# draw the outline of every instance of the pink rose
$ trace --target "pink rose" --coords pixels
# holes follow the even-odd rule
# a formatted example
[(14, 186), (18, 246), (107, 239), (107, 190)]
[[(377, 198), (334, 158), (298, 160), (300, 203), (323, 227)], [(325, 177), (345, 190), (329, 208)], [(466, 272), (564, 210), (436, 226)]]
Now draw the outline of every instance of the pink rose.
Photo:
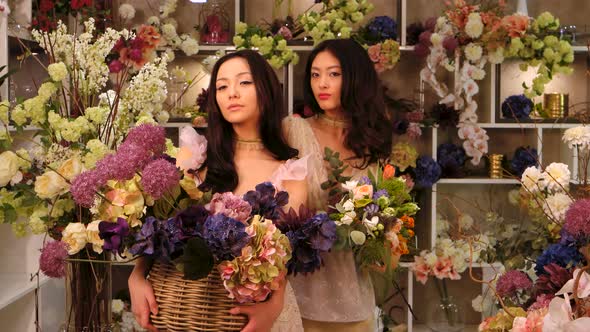
[(373, 194), (373, 186), (371, 185), (362, 185), (353, 189), (354, 200), (359, 200), (367, 197), (371, 198)]
[(374, 63), (378, 63), (380, 58), (381, 49), (381, 45), (380, 44), (376, 44), (371, 46), (368, 48), (368, 54), (370, 58)]

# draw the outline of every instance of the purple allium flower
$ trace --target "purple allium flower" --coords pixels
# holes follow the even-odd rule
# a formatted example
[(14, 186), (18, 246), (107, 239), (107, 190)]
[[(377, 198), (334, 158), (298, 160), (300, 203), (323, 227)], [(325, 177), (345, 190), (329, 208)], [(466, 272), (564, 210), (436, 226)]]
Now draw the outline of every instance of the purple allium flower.
[(447, 51), (452, 52), (458, 47), (459, 43), (457, 39), (451, 36), (447, 36), (444, 40), (443, 42), (443, 46)]
[(590, 199), (584, 198), (586, 199), (579, 199), (572, 203), (566, 213), (564, 228), (566, 232), (573, 236), (578, 241), (582, 240), (583, 244), (587, 243), (590, 239)]
[(550, 263), (544, 266), (544, 273), (539, 275), (535, 283), (535, 289), (537, 295), (548, 294), (554, 294), (562, 288), (569, 280), (573, 278), (573, 274), (571, 269), (567, 269), (558, 265), (554, 263)]
[(116, 251), (120, 254), (122, 254), (123, 250), (122, 244), (123, 240), (129, 233), (129, 226), (127, 222), (124, 218), (118, 217), (116, 223), (111, 222), (103, 221), (99, 223), (99, 235), (101, 239), (104, 239), (104, 243), (103, 248), (106, 250)]
[(226, 216), (222, 214), (217, 214), (207, 218), (203, 228), (203, 237), (212, 253), (218, 260), (232, 260), (236, 257), (241, 255), (241, 251), (244, 246), (248, 244), (249, 240), (249, 236), (245, 230), (246, 225), (240, 221)]
[(373, 195), (372, 199), (375, 200), (376, 200), (381, 197), (384, 196), (388, 198), (389, 198), (389, 195), (386, 189), (382, 189), (373, 193)]
[(512, 170), (516, 176), (521, 177), (523, 173), (528, 167), (533, 166), (538, 166), (538, 156), (536, 148), (524, 147), (519, 147), (515, 152), (514, 156), (510, 163)]
[(241, 197), (237, 196), (230, 192), (226, 192), (224, 193), (215, 193), (213, 196), (211, 201), (207, 207), (211, 214), (223, 214), (229, 217), (240, 221), (246, 223), (252, 211), (252, 206)]
[(279, 216), (279, 210), (288, 203), (289, 196), (287, 192), (281, 191), (275, 194), (276, 190), (272, 183), (268, 182), (260, 183), (255, 187), (255, 191), (248, 191), (242, 198), (252, 206), (252, 214), (260, 215), (267, 219), (276, 220)]
[(39, 259), (40, 268), (43, 273), (49, 277), (56, 278), (61, 278), (65, 277), (66, 273), (66, 258), (68, 257), (67, 244), (63, 242), (59, 241), (48, 241), (43, 248)]
[(502, 111), (502, 115), (506, 118), (515, 118), (520, 119), (529, 118), (529, 114), (533, 111), (534, 105), (531, 99), (527, 98), (525, 95), (521, 94), (522, 95), (512, 95), (505, 99), (501, 106)]
[(156, 156), (158, 156), (164, 152), (166, 148), (165, 133), (165, 129), (161, 126), (150, 124), (143, 124), (130, 130), (124, 142), (132, 144), (136, 144), (140, 146), (144, 149), (152, 153)]
[(99, 187), (103, 185), (106, 181), (101, 181), (100, 177), (98, 172), (92, 170), (83, 172), (74, 178), (71, 184), (70, 191), (74, 200), (77, 204), (87, 208), (91, 208), (94, 203), (95, 198), (95, 194)]
[(415, 175), (416, 173), (416, 186), (423, 188), (427, 188), (432, 186), (436, 182), (440, 179), (441, 173), (441, 169), (440, 165), (429, 156), (420, 156), (416, 162)]
[(498, 279), (496, 289), (499, 296), (503, 298), (511, 298), (516, 297), (519, 291), (526, 291), (532, 287), (532, 281), (524, 272), (515, 270), (509, 270)]
[(175, 165), (161, 158), (150, 162), (145, 167), (142, 172), (141, 184), (144, 190), (155, 199), (159, 199), (166, 193), (179, 183), (180, 179), (179, 171)]

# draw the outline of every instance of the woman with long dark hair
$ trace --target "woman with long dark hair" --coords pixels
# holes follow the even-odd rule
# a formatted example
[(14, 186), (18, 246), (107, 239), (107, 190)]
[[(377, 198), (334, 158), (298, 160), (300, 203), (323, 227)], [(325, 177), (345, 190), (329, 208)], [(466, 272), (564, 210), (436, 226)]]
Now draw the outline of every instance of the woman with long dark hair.
[[(306, 68), (304, 84), (305, 103), (312, 109), (315, 115), (306, 119), (290, 117), (284, 120), (288, 142), (300, 151), (302, 155), (310, 154), (308, 181), (308, 208), (326, 209), (328, 200), (327, 194), (319, 185), (328, 179), (328, 171), (323, 161), (323, 152), (326, 147), (338, 152), (349, 167), (344, 174), (357, 179), (367, 174), (368, 169), (376, 167), (378, 162), (386, 160), (391, 152), (392, 140), (391, 123), (387, 115), (381, 89), (376, 72), (364, 48), (351, 39), (325, 40), (311, 52)], [(367, 272), (356, 269), (352, 251), (333, 251), (323, 256), (324, 266), (318, 271), (306, 276), (299, 275), (291, 279), (302, 315), (305, 331), (372, 331), (375, 300), (372, 285)]]
[[(209, 115), (207, 135), (208, 139), (206, 169), (201, 172), (206, 174), (199, 188), (203, 190), (210, 190), (214, 193), (231, 192), (237, 195), (241, 195), (254, 188), (259, 183), (270, 181), (277, 187), (289, 193), (289, 205), (297, 208), (306, 201), (305, 170), (307, 166), (306, 159), (292, 160), (299, 153), (287, 144), (282, 132), (281, 121), (283, 102), (279, 82), (274, 72), (263, 57), (256, 52), (248, 50), (243, 50), (223, 56), (214, 66), (209, 87), (207, 106)], [(261, 331), (294, 332), (302, 331), (301, 319), (292, 288), (284, 281), (279, 289), (273, 292), (266, 302), (237, 307), (231, 310), (231, 314), (246, 314), (250, 319), (243, 332)], [(149, 312), (158, 311), (150, 283), (145, 278), (146, 266), (143, 262), (137, 264), (129, 280), (129, 285), (134, 313), (142, 326), (151, 328), (149, 321)]]

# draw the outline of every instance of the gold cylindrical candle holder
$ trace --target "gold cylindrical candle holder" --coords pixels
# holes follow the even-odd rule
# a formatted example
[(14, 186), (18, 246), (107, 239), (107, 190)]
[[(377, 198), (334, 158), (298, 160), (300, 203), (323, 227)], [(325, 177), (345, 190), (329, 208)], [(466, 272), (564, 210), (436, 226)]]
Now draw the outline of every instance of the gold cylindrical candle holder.
[(564, 118), (568, 116), (568, 111), (569, 95), (560, 93), (544, 93), (544, 108), (546, 113), (548, 114), (549, 118)]
[(503, 176), (503, 172), (502, 165), (503, 155), (501, 154), (491, 154), (488, 156), (489, 160), (489, 174), (490, 178), (497, 179), (501, 179)]

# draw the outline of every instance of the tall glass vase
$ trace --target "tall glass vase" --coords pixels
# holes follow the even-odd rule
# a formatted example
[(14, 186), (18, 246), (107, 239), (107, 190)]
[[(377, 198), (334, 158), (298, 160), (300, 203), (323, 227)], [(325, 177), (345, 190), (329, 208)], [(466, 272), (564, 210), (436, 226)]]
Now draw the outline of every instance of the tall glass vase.
[(463, 312), (462, 312), (452, 296), (448, 296), (440, 299), (439, 303), (435, 301), (430, 302), (426, 324), (431, 331), (436, 332), (457, 332), (462, 331), (465, 327)]
[(111, 308), (112, 286), (111, 282), (112, 272), (111, 264), (103, 261), (109, 261), (109, 255), (104, 253), (99, 255), (89, 256), (87, 250), (83, 250), (77, 254), (70, 257), (72, 260), (68, 262), (66, 278), (66, 302), (65, 321), (61, 330), (65, 332), (75, 331), (77, 332), (82, 331), (105, 332), (112, 331)]

